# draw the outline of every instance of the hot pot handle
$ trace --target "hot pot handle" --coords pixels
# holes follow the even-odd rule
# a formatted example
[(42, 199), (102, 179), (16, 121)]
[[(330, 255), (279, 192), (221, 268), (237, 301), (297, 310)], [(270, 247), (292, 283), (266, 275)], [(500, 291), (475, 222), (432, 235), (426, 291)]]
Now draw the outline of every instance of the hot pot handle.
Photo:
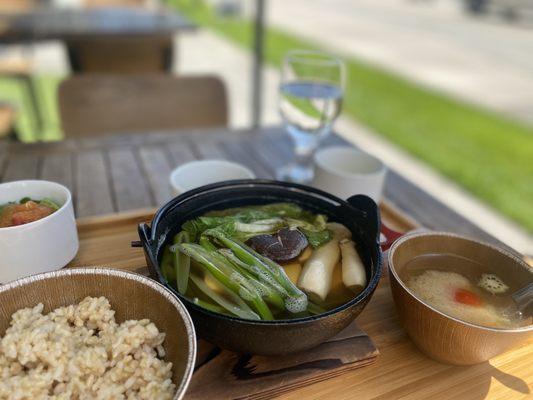
[(151, 229), (149, 225), (145, 223), (140, 223), (138, 226), (138, 233), (141, 240), (139, 241), (132, 241), (131, 244), (132, 247), (143, 247), (144, 243), (144, 251), (147, 264), (150, 274), (151, 278), (157, 279), (157, 273), (156, 268), (154, 264), (150, 259), (149, 252), (148, 248), (151, 246)]
[(141, 240), (137, 240), (131, 241), (130, 245), (134, 248), (138, 248), (143, 247), (143, 242), (148, 244), (150, 243), (150, 239), (151, 231), (149, 226), (145, 223), (141, 223), (138, 227), (138, 233)]
[[(352, 207), (370, 214), (370, 216), (375, 215), (378, 211), (378, 206), (370, 197), (363, 195), (355, 195), (348, 198), (347, 201)], [(402, 236), (404, 234), (399, 232), (395, 231), (388, 227), (381, 220), (380, 231), (380, 244), (382, 251), (388, 250), (395, 240)]]

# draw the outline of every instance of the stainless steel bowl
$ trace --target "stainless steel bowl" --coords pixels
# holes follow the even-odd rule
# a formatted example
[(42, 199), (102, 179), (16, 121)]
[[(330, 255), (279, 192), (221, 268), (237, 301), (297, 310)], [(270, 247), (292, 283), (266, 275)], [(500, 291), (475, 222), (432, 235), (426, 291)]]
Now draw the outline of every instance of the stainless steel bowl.
[(192, 377), (196, 355), (196, 336), (192, 321), (187, 311), (179, 299), (162, 285), (144, 276), (124, 271), (102, 268), (78, 268), (51, 272), (20, 279), (0, 287), (0, 336), (3, 336), (8, 327), (13, 313), (22, 308), (32, 307), (42, 302), (46, 313), (62, 306), (78, 303), (88, 296), (98, 297), (105, 296), (111, 303), (117, 322), (133, 319), (150, 319), (161, 331), (166, 333), (166, 338), (163, 344), (166, 353), (165, 360), (173, 363), (173, 374), (172, 379), (177, 389), (174, 400), (182, 399)]

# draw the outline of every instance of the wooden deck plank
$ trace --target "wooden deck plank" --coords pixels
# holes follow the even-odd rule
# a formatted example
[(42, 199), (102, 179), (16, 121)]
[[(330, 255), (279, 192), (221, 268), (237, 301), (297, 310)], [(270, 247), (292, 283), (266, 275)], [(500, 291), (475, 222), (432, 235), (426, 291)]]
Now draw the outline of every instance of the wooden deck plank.
[(3, 181), (11, 181), (31, 179), (38, 179), (38, 168), (41, 157), (37, 155), (29, 154), (15, 154), (9, 153), (7, 163), (3, 177)]
[(262, 163), (262, 160), (256, 156), (255, 152), (247, 140), (244, 139), (239, 141), (230, 141), (223, 143), (223, 147), (227, 155), (227, 159), (244, 165), (252, 170), (258, 178), (265, 178), (269, 179), (273, 178), (272, 169)]
[(121, 149), (113, 149), (108, 152), (111, 179), (117, 211), (124, 211), (156, 205), (148, 185), (146, 177), (143, 173), (132, 148), (125, 148)]
[(109, 179), (107, 173), (107, 168), (104, 153), (97, 151), (82, 152), (77, 154), (74, 161), (75, 185), (75, 198), (76, 212), (78, 217), (90, 216), (95, 215), (108, 214), (116, 211), (114, 206)]
[(201, 159), (217, 159), (228, 160), (229, 156), (222, 146), (222, 140), (213, 140), (205, 139), (207, 140), (198, 141), (194, 142), (193, 146), (195, 151)]
[(265, 164), (269, 169), (270, 174), (274, 177), (278, 169), (289, 163), (292, 159), (293, 154), (291, 148), (287, 148), (284, 144), (279, 144), (267, 137), (262, 137), (257, 139), (254, 147), (253, 147), (255, 156)]
[(169, 182), (169, 176), (173, 166), (169, 160), (169, 153), (164, 147), (154, 146), (144, 146), (139, 149), (139, 155), (143, 165), (148, 181), (148, 183), (155, 198), (155, 202), (157, 206), (161, 206), (171, 198), (173, 197)]
[[(72, 139), (57, 143), (27, 144), (4, 142), (0, 146), (0, 170), (2, 157), (23, 159), (15, 163), (28, 164), (33, 172), (33, 157), (44, 157), (43, 166), (47, 165), (46, 159), (53, 154), (71, 152), (96, 153), (105, 158), (108, 151), (122, 150), (127, 147), (138, 149), (150, 146), (158, 146), (166, 148), (171, 155), (170, 164), (172, 168), (180, 164), (199, 158), (214, 158), (233, 159), (246, 165), (255, 167), (257, 176), (272, 176), (276, 168), (292, 159), (292, 142), (280, 126), (262, 129), (238, 130), (217, 129), (156, 132), (149, 132), (143, 135), (134, 135), (122, 134), (96, 138)], [(497, 242), (496, 240), (464, 218), (448, 208), (439, 201), (393, 171), (390, 171), (385, 191), (386, 197), (401, 210), (415, 217), (423, 225), (434, 230), (446, 230), (469, 235), (486, 241)], [(101, 214), (119, 208), (109, 206), (109, 198), (118, 198), (113, 181), (111, 193), (104, 193), (103, 206), (88, 206), (96, 197), (81, 200), (85, 205), (80, 212), (91, 212), (85, 215)], [(144, 194), (136, 199), (135, 204), (141, 207), (154, 206), (157, 189), (148, 179), (151, 192), (148, 197)], [(5, 162), (8, 179), (20, 179), (17, 170), (10, 162)], [(345, 140), (332, 134), (324, 142), (324, 146), (346, 144)], [(83, 197), (87, 192), (78, 193), (74, 192), (74, 196)], [(1, 181), (7, 181), (5, 173)], [(159, 180), (159, 188), (164, 179)], [(75, 173), (74, 180), (79, 174)], [(88, 177), (83, 178), (88, 181)]]
[(40, 178), (46, 180), (56, 182), (61, 184), (73, 191), (74, 187), (73, 180), (72, 155), (69, 153), (52, 153), (43, 158), (41, 169)]
[(168, 150), (171, 156), (173, 163), (172, 167), (174, 168), (182, 164), (192, 161), (196, 159), (194, 152), (190, 144), (184, 140), (180, 140), (182, 141), (174, 142), (170, 143), (165, 146)]

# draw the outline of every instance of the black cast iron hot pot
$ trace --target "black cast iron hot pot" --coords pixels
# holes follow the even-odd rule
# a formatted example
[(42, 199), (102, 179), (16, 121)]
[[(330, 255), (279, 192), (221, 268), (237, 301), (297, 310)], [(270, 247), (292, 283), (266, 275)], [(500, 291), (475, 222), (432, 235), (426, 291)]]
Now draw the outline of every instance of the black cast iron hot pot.
[[(379, 242), (380, 217), (377, 206), (369, 197), (361, 195), (354, 196), (345, 201), (317, 189), (297, 184), (264, 180), (238, 180), (208, 185), (187, 192), (173, 199), (157, 211), (150, 226), (142, 223), (139, 227), (139, 234), (151, 273), (158, 280), (167, 286), (183, 301), (190, 313), (200, 336), (220, 347), (242, 353), (266, 355), (280, 355), (309, 349), (331, 338), (347, 326), (358, 316), (370, 299), (377, 285), (381, 275), (382, 258)], [(211, 312), (194, 304), (171, 287), (162, 275), (159, 267), (164, 246), (169, 243), (185, 221), (200, 216), (209, 211), (241, 206), (263, 204), (273, 202), (293, 202), (312, 212), (326, 214), (330, 221), (340, 222), (350, 229), (365, 266), (368, 280), (368, 286), (353, 299), (344, 305), (320, 315), (292, 320), (266, 321), (251, 321)]]

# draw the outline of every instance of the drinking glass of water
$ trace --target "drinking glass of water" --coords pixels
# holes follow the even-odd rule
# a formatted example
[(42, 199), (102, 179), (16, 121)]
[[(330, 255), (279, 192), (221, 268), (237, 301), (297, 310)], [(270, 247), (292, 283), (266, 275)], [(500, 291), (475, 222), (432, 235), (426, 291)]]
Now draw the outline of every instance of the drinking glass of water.
[(312, 163), (314, 153), (323, 138), (331, 132), (332, 124), (341, 111), (345, 74), (343, 62), (339, 59), (319, 52), (303, 51), (292, 51), (285, 56), (281, 72), (280, 97), (280, 110), (286, 129), (294, 144), (295, 161), (279, 170), (276, 179), (301, 183), (307, 183), (312, 180), (314, 172)]

